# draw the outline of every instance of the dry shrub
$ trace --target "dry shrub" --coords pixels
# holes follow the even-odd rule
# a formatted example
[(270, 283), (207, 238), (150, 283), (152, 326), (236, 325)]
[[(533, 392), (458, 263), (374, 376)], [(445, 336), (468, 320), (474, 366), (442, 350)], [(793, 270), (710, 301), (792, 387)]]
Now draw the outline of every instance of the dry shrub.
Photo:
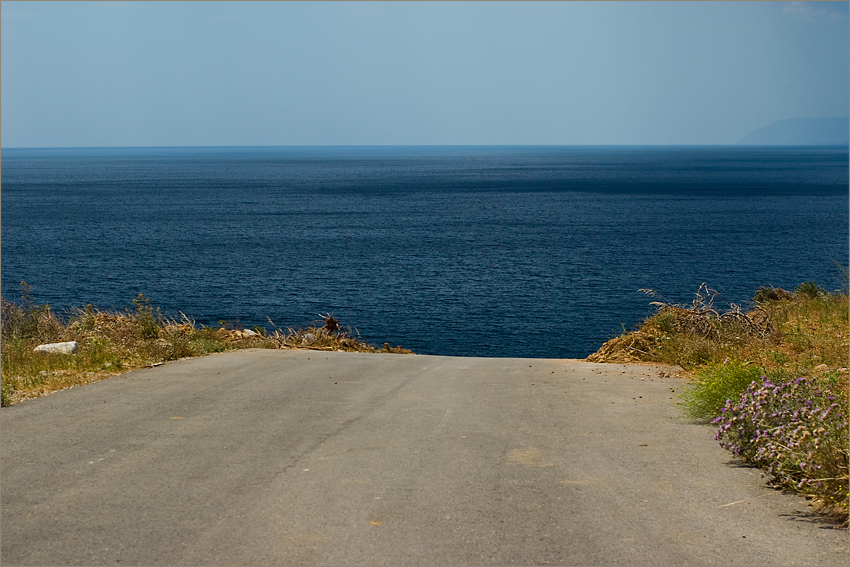
[[(679, 365), (688, 370), (710, 363), (719, 363), (728, 357), (759, 364), (767, 368), (783, 365), (799, 371), (823, 364), (835, 369), (848, 366), (848, 309), (847, 296), (842, 294), (810, 293), (791, 294), (779, 288), (761, 288), (754, 299), (752, 306), (748, 311), (733, 303), (724, 313), (713, 308), (717, 292), (702, 284), (691, 305), (679, 305), (664, 301), (651, 302), (659, 311), (640, 324), (636, 330), (610, 340), (587, 359), (594, 362), (652, 361)], [(651, 295), (658, 295), (652, 290), (641, 290)]]
[(279, 329), (267, 337), (276, 342), (279, 348), (344, 351), (353, 352), (412, 354), (411, 351), (400, 346), (391, 347), (386, 342), (379, 350), (361, 339), (356, 329), (345, 328), (331, 314), (321, 315), (323, 325), (319, 326), (311, 326), (305, 329), (296, 329), (288, 328), (285, 332)]
[(602, 363), (627, 363), (644, 361), (647, 357), (654, 357), (651, 351), (655, 350), (656, 337), (646, 329), (642, 328), (640, 330), (616, 337), (604, 343), (598, 351), (587, 357), (587, 361)]

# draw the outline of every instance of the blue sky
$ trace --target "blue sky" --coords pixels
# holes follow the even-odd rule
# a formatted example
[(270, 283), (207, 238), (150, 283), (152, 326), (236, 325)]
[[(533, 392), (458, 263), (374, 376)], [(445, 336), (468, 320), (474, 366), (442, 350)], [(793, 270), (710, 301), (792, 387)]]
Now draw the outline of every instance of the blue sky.
[(476, 144), (734, 144), (750, 131), (781, 119), (849, 114), (848, 2), (65, 2), (1, 2), (0, 7), (0, 143), (5, 147)]

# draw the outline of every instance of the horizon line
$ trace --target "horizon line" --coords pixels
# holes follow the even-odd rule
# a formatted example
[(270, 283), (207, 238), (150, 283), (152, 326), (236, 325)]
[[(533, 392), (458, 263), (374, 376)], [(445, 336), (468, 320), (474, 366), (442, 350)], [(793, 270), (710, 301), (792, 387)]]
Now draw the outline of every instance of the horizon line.
[(157, 145), (143, 146), (139, 145), (117, 146), (20, 146), (4, 147), (0, 144), (0, 151), (5, 150), (97, 150), (120, 149), (264, 149), (287, 148), (474, 148), (512, 148), (601, 147), (760, 147), (849, 147), (850, 143), (830, 144), (748, 144), (737, 142), (722, 144), (568, 144), (314, 144), (292, 145)]

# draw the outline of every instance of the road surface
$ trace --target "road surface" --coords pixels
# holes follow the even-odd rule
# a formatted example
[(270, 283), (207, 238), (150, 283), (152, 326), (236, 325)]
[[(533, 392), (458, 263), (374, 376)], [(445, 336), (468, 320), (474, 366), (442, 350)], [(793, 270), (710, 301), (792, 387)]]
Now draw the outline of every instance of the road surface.
[(360, 565), (617, 565), (847, 565), (848, 531), (836, 530), (813, 514), (804, 499), (767, 488), (758, 470), (739, 464), (713, 440), (713, 428), (681, 419), (676, 401), (683, 382), (643, 365), (608, 365), (566, 360), (468, 358), (305, 351), (250, 350), (195, 358), (133, 372), (0, 410), (2, 529), (0, 560), (5, 565), (278, 565), (301, 564)]

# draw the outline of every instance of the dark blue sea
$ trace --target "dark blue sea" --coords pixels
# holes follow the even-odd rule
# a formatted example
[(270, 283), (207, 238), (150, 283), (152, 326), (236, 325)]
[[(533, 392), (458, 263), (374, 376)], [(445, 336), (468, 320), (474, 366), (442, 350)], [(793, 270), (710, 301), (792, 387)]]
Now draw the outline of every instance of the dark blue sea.
[(305, 327), (329, 312), (372, 344), (402, 345), (418, 353), (467, 356), (578, 358), (591, 354), (606, 340), (634, 326), (653, 311), (641, 288), (653, 288), (670, 301), (689, 303), (702, 282), (721, 292), (714, 305), (746, 304), (762, 284), (790, 289), (812, 279), (830, 291), (841, 287), (839, 265), (848, 265), (848, 147), (680, 147), (340, 147), (280, 148), (2, 149), (2, 295), (18, 300), (22, 279), (32, 286), (32, 298), (62, 311), (90, 303), (102, 309), (132, 309), (132, 299), (141, 292), (166, 313), (184, 312), (201, 324), (215, 326), (222, 320), (253, 326)]

